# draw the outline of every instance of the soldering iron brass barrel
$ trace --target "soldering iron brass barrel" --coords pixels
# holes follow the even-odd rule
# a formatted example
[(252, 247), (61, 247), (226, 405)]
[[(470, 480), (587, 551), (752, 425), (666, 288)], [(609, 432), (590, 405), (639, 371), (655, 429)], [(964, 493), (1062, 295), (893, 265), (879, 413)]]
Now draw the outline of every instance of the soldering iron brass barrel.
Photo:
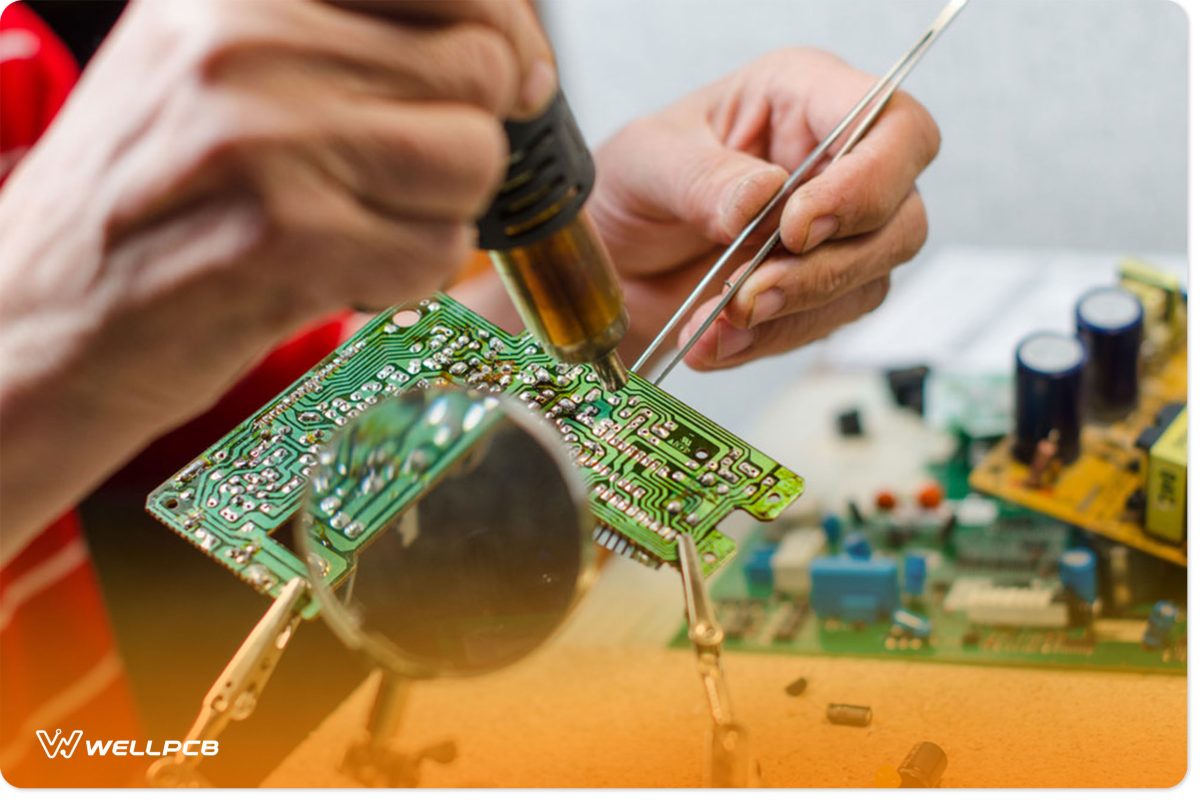
[(548, 237), (526, 245), (488, 252), (527, 327), (557, 360), (574, 363), (607, 361), (629, 327), (621, 289), (610, 257), (597, 235), (586, 211), (582, 210), (569, 223)]

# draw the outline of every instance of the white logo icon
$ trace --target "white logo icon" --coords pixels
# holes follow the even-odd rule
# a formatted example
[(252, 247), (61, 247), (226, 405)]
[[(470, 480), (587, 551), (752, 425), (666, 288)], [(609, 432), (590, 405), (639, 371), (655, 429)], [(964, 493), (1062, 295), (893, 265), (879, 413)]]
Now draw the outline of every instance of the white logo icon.
[(75, 729), (69, 736), (63, 736), (62, 729), (57, 729), (52, 737), (46, 730), (38, 729), (36, 734), (48, 758), (54, 759), (60, 755), (64, 758), (68, 759), (72, 757), (83, 735), (83, 730)]

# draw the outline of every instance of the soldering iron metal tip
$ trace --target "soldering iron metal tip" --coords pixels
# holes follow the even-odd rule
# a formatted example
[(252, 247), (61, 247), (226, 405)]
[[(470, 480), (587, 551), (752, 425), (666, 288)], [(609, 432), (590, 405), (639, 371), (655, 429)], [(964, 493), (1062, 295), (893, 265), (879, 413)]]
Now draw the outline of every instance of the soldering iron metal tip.
[(628, 381), (628, 371), (615, 349), (591, 364), (600, 382), (607, 391), (612, 392), (623, 388)]

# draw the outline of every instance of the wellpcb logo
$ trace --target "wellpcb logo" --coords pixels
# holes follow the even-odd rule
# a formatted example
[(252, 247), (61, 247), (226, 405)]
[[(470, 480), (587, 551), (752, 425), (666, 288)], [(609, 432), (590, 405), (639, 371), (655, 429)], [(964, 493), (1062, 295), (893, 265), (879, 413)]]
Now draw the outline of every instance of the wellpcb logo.
[(76, 729), (70, 736), (63, 736), (62, 729), (57, 729), (52, 737), (46, 730), (38, 729), (36, 734), (47, 757), (53, 759), (61, 756), (68, 759), (72, 757), (78, 744), (82, 737), (84, 731)]
[(86, 757), (96, 756), (139, 757), (148, 756), (157, 757), (177, 754), (210, 757), (218, 755), (220, 741), (191, 739), (185, 740), (162, 740), (161, 745), (153, 740), (148, 740), (143, 743), (135, 740), (111, 739), (83, 739), (83, 730), (76, 729), (67, 737), (60, 728), (51, 735), (47, 730), (38, 729), (36, 735), (47, 757), (51, 759), (60, 757), (68, 759), (74, 755), (80, 741), (84, 741)]

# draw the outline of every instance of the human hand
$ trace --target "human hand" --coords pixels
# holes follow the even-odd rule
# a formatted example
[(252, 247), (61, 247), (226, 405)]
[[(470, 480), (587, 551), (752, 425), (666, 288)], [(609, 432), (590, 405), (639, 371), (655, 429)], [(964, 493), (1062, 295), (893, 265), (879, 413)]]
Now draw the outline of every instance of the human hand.
[[(776, 51), (659, 112), (631, 123), (597, 150), (598, 179), (589, 208), (622, 276), (634, 327), (627, 341), (631, 350), (646, 345), (709, 268), (719, 252), (740, 233), (795, 168), (876, 80), (828, 54), (811, 48)], [(898, 91), (868, 134), (846, 156), (798, 188), (785, 204), (781, 219), (783, 245), (755, 273), (685, 359), (690, 366), (703, 370), (734, 366), (811, 342), (880, 305), (888, 290), (890, 270), (913, 257), (926, 240), (925, 208), (913, 184), (938, 151), (941, 136), (930, 114), (909, 95)], [(679, 342), (689, 338), (719, 301), (710, 296), (682, 326)], [(744, 264), (773, 229), (768, 224), (733, 263)]]
[[(463, 0), (409, 3), (212, 0), (132, 3), (46, 136), (13, 172), (0, 195), (0, 319), (0, 406), (6, 453), (3, 488), (10, 511), (34, 477), (22, 462), (47, 466), (39, 447), (54, 461), (55, 480), (77, 496), (151, 437), (206, 408), (263, 352), (306, 323), (356, 302), (379, 306), (422, 297), (446, 284), (474, 247), (475, 221), (503, 177), (508, 148), (500, 120), (536, 114), (557, 89), (550, 50), (527, 1)], [(49, 519), (75, 498), (56, 495), (37, 510)], [(29, 527), (5, 514), (6, 532)]]

